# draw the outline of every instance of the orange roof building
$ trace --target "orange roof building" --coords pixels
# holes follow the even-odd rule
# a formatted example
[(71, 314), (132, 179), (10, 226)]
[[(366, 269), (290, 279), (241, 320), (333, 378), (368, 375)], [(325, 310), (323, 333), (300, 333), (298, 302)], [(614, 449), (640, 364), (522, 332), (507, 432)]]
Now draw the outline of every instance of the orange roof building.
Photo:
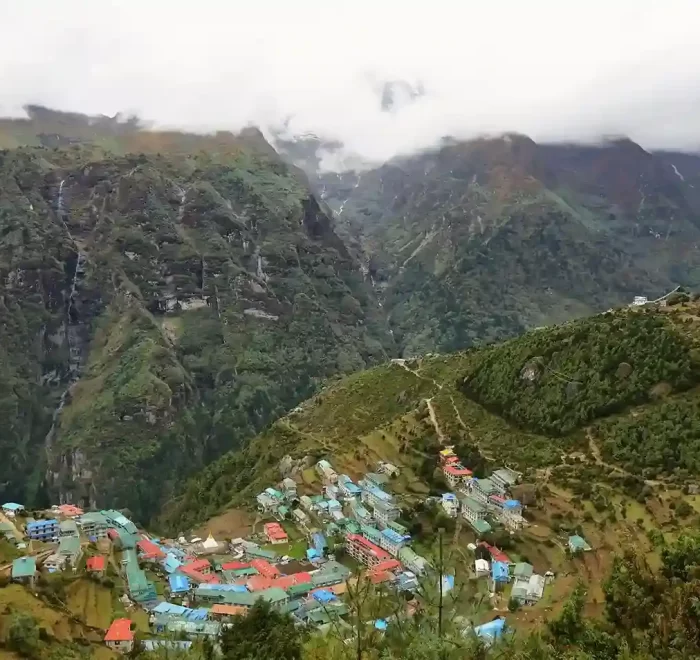
[(210, 609), (210, 614), (214, 616), (244, 616), (249, 612), (249, 608), (242, 606), (219, 604), (214, 604)]
[(113, 621), (104, 638), (105, 644), (111, 649), (117, 652), (123, 653), (131, 651), (133, 647), (134, 634), (131, 628), (131, 620), (123, 618)]
[(277, 544), (288, 543), (288, 537), (286, 532), (278, 522), (269, 522), (264, 525), (264, 532), (271, 544)]
[(106, 564), (105, 557), (101, 555), (96, 555), (98, 556), (89, 557), (86, 563), (86, 567), (89, 572), (104, 572)]
[(281, 575), (280, 571), (274, 566), (267, 561), (263, 559), (254, 559), (250, 562), (250, 566), (258, 571), (259, 574), (266, 577), (273, 578), (277, 577)]

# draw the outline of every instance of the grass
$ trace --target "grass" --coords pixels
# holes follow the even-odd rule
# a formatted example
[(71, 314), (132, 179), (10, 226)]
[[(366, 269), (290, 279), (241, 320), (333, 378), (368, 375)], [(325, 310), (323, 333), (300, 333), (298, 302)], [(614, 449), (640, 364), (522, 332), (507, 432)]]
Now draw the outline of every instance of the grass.
[(67, 605), (70, 611), (88, 625), (104, 629), (108, 628), (114, 618), (113, 611), (112, 595), (110, 589), (89, 579), (85, 578), (74, 581), (67, 589)]

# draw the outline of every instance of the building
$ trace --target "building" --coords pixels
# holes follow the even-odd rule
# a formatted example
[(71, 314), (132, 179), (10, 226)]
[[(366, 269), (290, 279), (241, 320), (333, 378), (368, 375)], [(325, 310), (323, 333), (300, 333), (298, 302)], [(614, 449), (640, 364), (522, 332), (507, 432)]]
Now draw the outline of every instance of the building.
[(485, 519), (487, 511), (485, 504), (473, 497), (469, 496), (466, 496), (461, 499), (461, 509), (463, 518), (469, 522), (472, 523), (476, 521)]
[(352, 481), (348, 475), (342, 474), (338, 478), (338, 487), (340, 492), (346, 499), (355, 498), (361, 494), (361, 489)]
[(90, 573), (100, 576), (104, 574), (106, 566), (106, 561), (104, 555), (96, 555), (87, 559), (86, 566), (86, 570)]
[(507, 563), (499, 561), (493, 561), (491, 565), (492, 581), (492, 590), (495, 591), (498, 586), (502, 586), (510, 580), (509, 567)]
[(460, 509), (459, 502), (458, 498), (452, 493), (443, 493), (440, 504), (446, 514), (451, 517), (456, 517)]
[(84, 511), (81, 508), (71, 504), (63, 504), (56, 507), (52, 507), (62, 516), (68, 518), (75, 518), (83, 515)]
[(518, 531), (524, 526), (526, 521), (522, 515), (522, 505), (518, 500), (508, 499), (503, 504), (503, 508), (498, 517), (505, 527), (510, 531)]
[(33, 582), (37, 572), (36, 565), (36, 560), (34, 557), (26, 556), (14, 560), (12, 564), (11, 578), (13, 582), (28, 584), (33, 584)]
[(15, 534), (15, 526), (10, 522), (0, 521), (0, 536), (6, 540), (13, 543), (17, 541)]
[(188, 593), (191, 587), (187, 576), (179, 573), (172, 573), (168, 578), (170, 593), (174, 595)]
[(100, 512), (89, 512), (80, 516), (76, 521), (83, 534), (89, 538), (94, 538), (99, 539), (106, 538), (108, 527), (107, 520)]
[(320, 557), (324, 556), (328, 549), (328, 545), (327, 541), (325, 537), (322, 533), (318, 532), (314, 532), (311, 536), (311, 541), (315, 550)]
[(506, 628), (506, 621), (504, 617), (499, 617), (491, 621), (476, 627), (473, 630), (476, 635), (483, 643), (486, 647), (490, 646), (502, 636)]
[(496, 486), (490, 479), (476, 479), (476, 478), (471, 481), (472, 488), (471, 489), (472, 496), (484, 504), (488, 503), (490, 496), (500, 494), (500, 490)]
[(302, 495), (299, 499), (300, 505), (305, 511), (311, 513), (314, 508), (313, 502), (310, 497), (306, 495)]
[(259, 512), (266, 513), (274, 511), (280, 505), (277, 501), (267, 493), (265, 492), (258, 494), (256, 498)]
[(374, 473), (371, 472), (366, 474), (364, 480), (368, 483), (373, 485), (379, 488), (383, 488), (389, 482), (389, 478), (386, 474)]
[(50, 519), (48, 520), (38, 520), (28, 523), (26, 527), (26, 534), (31, 539), (46, 542), (56, 542), (59, 537), (59, 522), (55, 519)]
[(398, 476), (400, 472), (398, 467), (388, 462), (379, 462), (377, 466), (377, 472), (381, 474), (385, 474), (391, 478)]
[(340, 490), (338, 486), (333, 484), (329, 484), (324, 487), (324, 493), (327, 499), (332, 500), (336, 500), (340, 495)]
[(401, 548), (406, 545), (406, 541), (404, 537), (396, 532), (386, 527), (380, 534), (379, 545), (393, 556), (397, 556)]
[(414, 552), (410, 547), (405, 546), (399, 550), (398, 557), (402, 564), (411, 571), (419, 575), (423, 574), (427, 569), (429, 565), (426, 559)]
[(458, 462), (446, 462), (442, 464), (442, 472), (447, 482), (451, 488), (457, 488), (466, 486), (472, 478), (472, 471), (464, 467)]
[(273, 513), (274, 516), (278, 521), (282, 521), (288, 519), (290, 514), (290, 509), (285, 505), (279, 505)]
[(490, 567), (488, 561), (484, 559), (475, 559), (475, 573), (477, 578), (488, 576), (490, 573)]
[(362, 489), (361, 498), (362, 501), (372, 507), (374, 507), (378, 501), (387, 504), (392, 503), (393, 497), (389, 494), (366, 479), (359, 482)]
[(286, 532), (279, 523), (271, 522), (264, 525), (264, 532), (266, 536), (271, 544), (283, 544), (288, 543), (289, 540)]
[(127, 588), (131, 599), (139, 603), (157, 599), (157, 595), (154, 584), (148, 580), (145, 573), (139, 566), (135, 547), (124, 549), (122, 561), (126, 576)]
[(545, 577), (536, 574), (532, 574), (528, 577), (515, 578), (510, 596), (522, 604), (533, 604), (539, 601), (543, 595), (545, 584)]
[(79, 537), (79, 533), (78, 526), (75, 520), (71, 518), (63, 520), (59, 523), (59, 536), (62, 538), (71, 536), (75, 537)]
[(259, 574), (269, 578), (275, 578), (280, 576), (281, 574), (278, 568), (267, 561), (263, 559), (255, 559), (250, 562), (251, 568), (255, 569)]
[(105, 636), (104, 641), (107, 647), (113, 651), (119, 653), (127, 653), (133, 650), (134, 634), (131, 628), (131, 621), (128, 619), (116, 619), (112, 623)]
[(9, 502), (2, 505), (2, 510), (5, 515), (9, 518), (13, 518), (20, 512), (24, 511), (24, 506), (20, 504), (12, 502)]
[(642, 306), (647, 304), (649, 299), (645, 296), (635, 296), (631, 305), (632, 306)]
[(293, 479), (289, 478), (284, 478), (281, 485), (283, 493), (288, 500), (294, 500), (297, 496), (297, 484)]
[(578, 535), (571, 535), (568, 540), (568, 546), (571, 553), (586, 552), (592, 549), (590, 545), (589, 545), (584, 538)]
[(73, 571), (77, 570), (79, 560), (82, 555), (82, 550), (79, 537), (75, 536), (65, 536), (60, 538), (59, 543), (58, 554), (65, 559), (65, 562), (69, 564)]
[(373, 517), (371, 513), (357, 500), (353, 500), (350, 504), (350, 509), (353, 516), (356, 521), (361, 524), (368, 524), (373, 521)]
[(493, 562), (500, 562), (504, 563), (509, 564), (511, 563), (510, 559), (505, 553), (494, 546), (492, 546), (485, 542), (481, 542), (477, 545), (486, 549), (489, 553)]
[(332, 484), (337, 482), (337, 474), (330, 464), (327, 460), (320, 460), (316, 465), (317, 472), (325, 484)]
[(53, 573), (64, 570), (66, 562), (66, 557), (61, 555), (56, 552), (48, 556), (44, 561), (43, 567), (48, 573)]
[(166, 553), (161, 548), (161, 547), (149, 539), (143, 539), (137, 542), (137, 546), (141, 561), (160, 562), (166, 558)]
[(305, 527), (310, 523), (310, 519), (308, 515), (301, 509), (297, 508), (292, 511), (292, 519), (298, 524)]
[(481, 519), (470, 521), (470, 524), (479, 536), (486, 534), (492, 531), (491, 525), (485, 520)]
[(387, 552), (363, 536), (354, 534), (348, 534), (346, 538), (346, 549), (349, 555), (361, 563), (367, 566), (372, 567), (381, 562), (391, 558)]
[(376, 522), (382, 527), (388, 527), (388, 524), (400, 516), (400, 509), (390, 501), (387, 502), (383, 501), (376, 501), (373, 506), (373, 515)]
[(490, 478), (492, 482), (499, 490), (502, 495), (505, 495), (512, 487), (516, 485), (520, 475), (516, 472), (508, 468), (502, 468), (495, 471)]

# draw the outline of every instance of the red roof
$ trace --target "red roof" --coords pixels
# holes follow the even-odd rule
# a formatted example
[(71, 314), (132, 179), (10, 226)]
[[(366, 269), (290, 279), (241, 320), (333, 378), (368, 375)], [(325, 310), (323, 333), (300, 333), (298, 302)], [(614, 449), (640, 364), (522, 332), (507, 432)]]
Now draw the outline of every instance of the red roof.
[(151, 558), (155, 558), (160, 559), (165, 558), (165, 554), (153, 541), (146, 539), (137, 542), (137, 546), (141, 551), (144, 556)]
[(488, 498), (496, 502), (501, 504), (505, 503), (506, 499), (504, 497), (497, 495), (492, 495)]
[(389, 553), (385, 551), (361, 535), (355, 534), (348, 534), (346, 538), (347, 541), (354, 542), (362, 546), (382, 562), (391, 559)]
[(376, 571), (372, 570), (368, 575), (370, 581), (374, 584), (379, 584), (391, 580), (392, 576), (389, 572), (385, 571)]
[(252, 576), (247, 582), (246, 586), (249, 591), (253, 592), (267, 589), (273, 586), (274, 580), (268, 577), (261, 575)]
[(107, 530), (107, 534), (110, 539), (113, 540), (118, 539), (119, 537), (118, 533), (115, 529), (111, 528)]
[(204, 569), (211, 569), (211, 565), (209, 561), (205, 559), (199, 559), (191, 562), (185, 565), (185, 567), (191, 570), (197, 571), (201, 571)]
[(81, 516), (85, 512), (80, 508), (70, 504), (64, 504), (57, 507), (60, 513), (68, 517)]
[(280, 524), (271, 522), (264, 525), (264, 531), (268, 538), (276, 540), (285, 540), (288, 538), (287, 534)]
[(504, 553), (500, 550), (494, 546), (492, 546), (485, 542), (480, 542), (478, 545), (485, 547), (489, 552), (493, 560), (496, 561), (508, 563), (511, 563), (510, 558)]
[(371, 569), (376, 572), (381, 571), (392, 571), (397, 569), (401, 567), (401, 563), (397, 560), (392, 558), (388, 560), (381, 562), (375, 566)]
[(99, 555), (88, 558), (86, 563), (86, 567), (88, 571), (105, 571), (105, 556)]
[(249, 568), (251, 567), (250, 563), (237, 561), (231, 561), (221, 565), (221, 570), (237, 570)]
[(458, 467), (454, 465), (445, 465), (443, 469), (445, 473), (455, 476), (472, 476), (472, 471), (466, 468), (462, 467)]
[(271, 578), (281, 575), (280, 571), (276, 567), (272, 565), (264, 559), (255, 559), (250, 562), (250, 566), (256, 569), (260, 575)]
[(117, 619), (113, 621), (104, 638), (104, 642), (120, 642), (133, 640), (134, 635), (131, 629), (131, 621), (128, 619)]
[(217, 584), (220, 582), (219, 577), (214, 574), (205, 574), (195, 569), (190, 565), (178, 567), (178, 571), (200, 584), (204, 583)]

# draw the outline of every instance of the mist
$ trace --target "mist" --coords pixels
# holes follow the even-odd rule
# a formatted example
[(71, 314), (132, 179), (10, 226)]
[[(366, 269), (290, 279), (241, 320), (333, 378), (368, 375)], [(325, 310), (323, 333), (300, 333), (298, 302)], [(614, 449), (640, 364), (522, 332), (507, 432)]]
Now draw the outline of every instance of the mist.
[[(431, 146), (446, 135), (461, 138), (508, 132), (523, 132), (538, 141), (596, 141), (607, 135), (627, 135), (647, 149), (700, 150), (700, 4), (695, 0), (591, 0), (577, 3), (558, 0), (519, 0), (406, 2), (357, 0), (347, 3), (312, 0), (281, 1), (155, 1), (35, 0), (31, 2), (4, 2), (0, 10), (0, 115), (22, 116), (22, 106), (29, 103), (91, 114), (134, 113), (160, 127), (200, 131), (237, 130), (252, 123), (268, 131), (285, 126), (288, 134), (311, 133), (343, 142), (347, 151), (372, 162)], [(398, 79), (422, 94), (402, 95), (390, 111), (382, 108), (382, 84)]]

